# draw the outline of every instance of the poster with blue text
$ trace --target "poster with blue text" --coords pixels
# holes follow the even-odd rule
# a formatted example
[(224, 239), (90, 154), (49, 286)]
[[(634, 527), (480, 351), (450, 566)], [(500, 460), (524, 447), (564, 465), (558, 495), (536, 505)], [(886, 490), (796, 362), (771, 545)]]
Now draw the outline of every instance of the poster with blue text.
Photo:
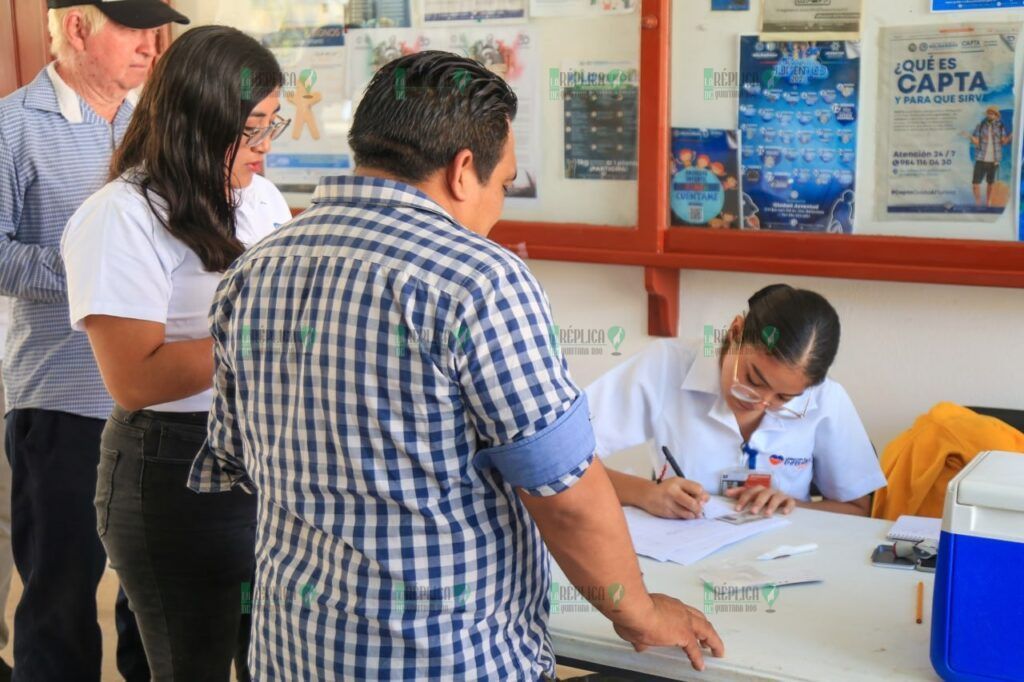
[(712, 11), (745, 11), (750, 9), (750, 0), (711, 0), (711, 7)]
[(1011, 202), (1016, 159), (1012, 144), (1015, 125), (1014, 63), (1017, 28), (1012, 23), (883, 28), (881, 38), (878, 121), (879, 143), (877, 172), (879, 219), (887, 220), (992, 222)]
[(700, 128), (672, 128), (672, 152), (670, 190), (671, 224), (687, 226), (705, 226), (713, 228), (738, 228), (740, 221), (738, 142), (738, 131)]
[(933, 12), (956, 11), (987, 10), (993, 10), (1019, 8), (1024, 7), (1024, 0), (931, 0), (931, 8)]
[(290, 126), (274, 143), (272, 151), (266, 158), (265, 175), (284, 192), (307, 193), (313, 191), (322, 176), (351, 172), (352, 160), (347, 137), (352, 108), (347, 97), (347, 80), (345, 30), (341, 25), (287, 26), (276, 32), (262, 35), (262, 43), (272, 50), (281, 67), (284, 83), (281, 93), (281, 116), (291, 120)]
[(831, 41), (765, 42), (754, 36), (741, 37), (739, 118), (741, 137), (741, 210), (744, 228), (844, 233), (853, 232), (860, 58), (860, 44), (853, 41)]

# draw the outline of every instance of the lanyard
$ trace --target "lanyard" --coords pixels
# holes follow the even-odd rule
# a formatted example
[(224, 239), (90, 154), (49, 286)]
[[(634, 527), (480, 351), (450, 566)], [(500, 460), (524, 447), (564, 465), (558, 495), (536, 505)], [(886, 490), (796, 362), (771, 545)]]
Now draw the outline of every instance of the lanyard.
[(749, 470), (755, 470), (757, 458), (759, 451), (750, 446), (748, 442), (743, 442), (741, 445), (741, 461), (742, 459), (742, 454), (747, 456), (746, 465)]

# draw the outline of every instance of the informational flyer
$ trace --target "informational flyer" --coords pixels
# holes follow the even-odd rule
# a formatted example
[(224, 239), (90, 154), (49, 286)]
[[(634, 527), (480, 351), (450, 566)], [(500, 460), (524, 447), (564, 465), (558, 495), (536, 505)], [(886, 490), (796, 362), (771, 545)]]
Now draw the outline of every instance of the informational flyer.
[(997, 10), (1019, 8), (1024, 7), (1024, 0), (931, 0), (931, 8), (933, 12), (956, 11), (985, 10)]
[[(291, 120), (290, 127), (273, 143), (272, 152), (266, 157), (265, 174), (282, 192), (308, 193), (313, 191), (322, 176), (349, 172), (352, 167), (351, 151), (348, 145), (347, 136), (351, 121), (351, 109), (348, 97), (345, 40), (345, 28), (339, 24), (314, 27), (288, 27), (261, 37), (261, 42), (273, 52), (282, 69), (284, 80), (281, 96), (281, 116)], [(254, 73), (253, 79), (266, 76)]]
[(859, 34), (862, 9), (862, 0), (762, 0), (762, 34), (772, 34), (773, 38), (791, 37), (799, 40), (802, 34), (815, 33), (815, 38), (830, 37), (856, 38)]
[(639, 73), (635, 63), (602, 61), (587, 61), (564, 65), (561, 73), (566, 74), (565, 83), (561, 89), (564, 123), (564, 172), (567, 179), (634, 180), (637, 173), (637, 129)]
[(750, 0), (711, 0), (712, 11), (745, 11), (750, 9)]
[(741, 37), (739, 118), (741, 135), (741, 211), (744, 228), (842, 233), (853, 232), (860, 58), (860, 44), (853, 41), (765, 42), (754, 36)]
[(516, 144), (515, 148), (518, 166), (516, 180), (506, 195), (513, 204), (538, 199), (538, 185), (541, 162), (541, 125), (539, 57), (537, 43), (531, 29), (524, 25), (511, 26), (500, 25), (496, 26), (478, 26), (446, 30), (447, 46), (441, 48), (476, 60), (506, 80), (518, 97), (518, 111), (512, 126)]
[(530, 0), (530, 17), (571, 16), (628, 13), (636, 11), (641, 0)]
[(880, 36), (877, 187), (880, 220), (944, 220), (993, 222), (1011, 202), (1015, 173), (1016, 154), (1012, 145), (1015, 122), (1014, 66), (1017, 25), (1009, 23), (882, 28)]
[(436, 24), (445, 25), (455, 22), (469, 22), (504, 20), (522, 21), (526, 20), (527, 0), (422, 0), (423, 14), (423, 20), (426, 25)]
[(346, 26), (354, 28), (398, 28), (411, 26), (411, 19), (410, 0), (348, 0), (345, 10)]
[(435, 30), (431, 31), (411, 28), (393, 29), (372, 29), (353, 30), (348, 33), (349, 95), (356, 102), (376, 72), (384, 65), (402, 56), (429, 49), (446, 49), (447, 37), (446, 32)]
[(512, 203), (537, 200), (539, 172), (541, 161), (540, 143), (539, 68), (536, 44), (529, 28), (522, 25), (473, 26), (440, 29), (354, 30), (349, 33), (349, 78), (352, 98), (356, 103), (378, 69), (398, 57), (429, 49), (450, 51), (476, 60), (506, 80), (518, 97), (518, 111), (512, 127), (515, 138), (518, 167), (516, 181), (506, 195)]
[(671, 224), (686, 226), (705, 226), (713, 228), (740, 228), (739, 145), (737, 131), (695, 128), (672, 128), (672, 156), (670, 190)]

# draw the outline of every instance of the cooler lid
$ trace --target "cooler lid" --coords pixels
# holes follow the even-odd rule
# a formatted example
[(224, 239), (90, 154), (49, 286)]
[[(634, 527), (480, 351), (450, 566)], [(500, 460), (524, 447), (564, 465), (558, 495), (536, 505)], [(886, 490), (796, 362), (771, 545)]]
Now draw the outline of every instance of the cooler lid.
[(1000, 451), (978, 453), (977, 458), (982, 461), (972, 462), (971, 470), (960, 480), (957, 491), (957, 504), (1024, 512), (1024, 454)]

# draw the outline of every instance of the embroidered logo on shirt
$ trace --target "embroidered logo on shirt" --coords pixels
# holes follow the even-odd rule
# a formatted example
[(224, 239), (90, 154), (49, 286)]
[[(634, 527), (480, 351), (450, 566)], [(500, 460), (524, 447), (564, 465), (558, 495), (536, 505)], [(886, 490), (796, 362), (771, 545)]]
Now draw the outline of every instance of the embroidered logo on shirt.
[(787, 457), (777, 454), (769, 455), (769, 462), (772, 467), (786, 466), (787, 467), (793, 467), (797, 469), (804, 469), (810, 465), (812, 457)]

